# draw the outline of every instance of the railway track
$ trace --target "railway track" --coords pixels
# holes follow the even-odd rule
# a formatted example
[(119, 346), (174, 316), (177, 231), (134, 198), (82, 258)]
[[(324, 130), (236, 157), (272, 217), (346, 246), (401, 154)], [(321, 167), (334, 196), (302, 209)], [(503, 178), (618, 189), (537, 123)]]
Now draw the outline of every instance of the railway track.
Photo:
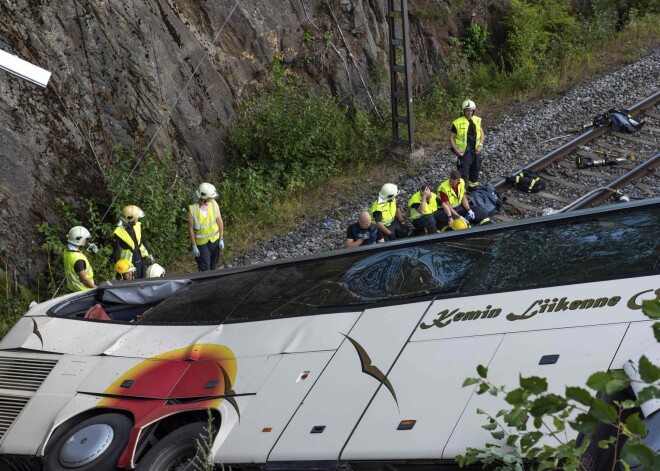
[[(609, 123), (591, 129), (569, 141), (524, 167), (523, 169), (538, 173), (548, 183), (545, 190), (534, 194), (526, 193), (514, 187), (505, 178), (492, 185), (507, 199), (501, 212), (491, 219), (502, 221), (537, 216), (545, 212), (559, 212), (589, 207), (619, 200), (647, 198), (660, 195), (660, 175), (656, 170), (660, 165), (660, 149), (658, 143), (660, 135), (660, 90), (629, 108), (630, 115), (638, 121), (645, 120), (644, 128), (633, 134), (615, 132)], [(615, 164), (607, 164), (579, 167), (577, 162), (600, 161), (607, 158), (620, 160)]]

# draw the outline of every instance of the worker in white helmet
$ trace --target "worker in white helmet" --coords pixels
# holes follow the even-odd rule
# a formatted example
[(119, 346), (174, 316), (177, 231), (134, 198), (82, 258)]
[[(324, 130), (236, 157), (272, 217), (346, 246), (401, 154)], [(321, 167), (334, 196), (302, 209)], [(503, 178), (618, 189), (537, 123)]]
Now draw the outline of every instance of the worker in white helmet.
[(90, 232), (85, 228), (81, 226), (75, 226), (68, 232), (67, 245), (63, 253), (63, 260), (67, 286), (73, 292), (88, 290), (97, 286), (94, 283), (94, 273), (90, 263), (83, 252), (84, 245), (92, 238)]
[(220, 253), (224, 248), (224, 226), (219, 207), (215, 199), (219, 196), (214, 185), (206, 182), (200, 184), (196, 192), (199, 201), (189, 206), (189, 232), (193, 253), (200, 271), (214, 270), (220, 259)]
[(387, 183), (382, 186), (376, 201), (372, 205), (370, 212), (372, 218), (371, 222), (377, 225), (380, 233), (385, 241), (397, 240), (397, 238), (406, 237), (409, 231), (408, 226), (404, 224), (401, 209), (397, 206), (396, 197), (399, 193), (398, 187), (395, 184)]
[(466, 184), (468, 192), (475, 189), (479, 186), (479, 176), (482, 160), (481, 153), (482, 155), (484, 140), (484, 132), (481, 124), (483, 120), (479, 117), (474, 115), (476, 108), (475, 103), (471, 100), (465, 100), (462, 104), (462, 113), (460, 117), (453, 121), (449, 137), (451, 149), (457, 156), (457, 168), (461, 173)]

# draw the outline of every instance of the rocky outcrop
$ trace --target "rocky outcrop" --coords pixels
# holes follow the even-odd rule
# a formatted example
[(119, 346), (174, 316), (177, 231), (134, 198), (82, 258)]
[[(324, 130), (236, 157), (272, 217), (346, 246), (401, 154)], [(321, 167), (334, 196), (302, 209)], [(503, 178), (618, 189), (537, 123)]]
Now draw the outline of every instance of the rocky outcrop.
[[(82, 208), (86, 197), (102, 195), (106, 168), (112, 164), (112, 149), (116, 144), (137, 148), (138, 154), (149, 147), (159, 153), (171, 152), (191, 185), (201, 178), (215, 176), (224, 163), (223, 134), (235, 115), (235, 108), (245, 93), (267, 74), (275, 56), (309, 80), (310, 87), (370, 107), (389, 100), (388, 35), (385, 0), (293, 0), (281, 2), (246, 0), (59, 0), (8, 0), (0, 3), (0, 48), (53, 72), (49, 86), (45, 90), (0, 71), (0, 119), (2, 123), (0, 155), (0, 240), (20, 280), (32, 280), (45, 263), (34, 226), (41, 222), (59, 223), (55, 196)], [(410, 3), (415, 89), (423, 89), (434, 75), (442, 75), (442, 51), (451, 35), (458, 35), (461, 23), (489, 14), (477, 3), (452, 10), (451, 4), (427, 0)]]

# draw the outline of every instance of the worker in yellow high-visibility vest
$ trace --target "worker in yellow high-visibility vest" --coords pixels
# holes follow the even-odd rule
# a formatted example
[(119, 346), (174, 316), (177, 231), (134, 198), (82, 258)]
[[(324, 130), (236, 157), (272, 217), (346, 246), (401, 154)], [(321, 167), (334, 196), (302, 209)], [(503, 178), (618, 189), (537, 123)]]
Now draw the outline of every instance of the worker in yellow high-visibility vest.
[(137, 279), (146, 277), (146, 270), (147, 260), (154, 264), (155, 260), (150, 248), (145, 239), (140, 220), (144, 217), (144, 212), (138, 207), (134, 205), (128, 205), (123, 208), (119, 221), (113, 235), (113, 251), (112, 258), (115, 263), (120, 260), (126, 260), (134, 265), (135, 269), (133, 276)]
[(75, 226), (69, 232), (67, 242), (67, 246), (63, 252), (63, 260), (67, 286), (72, 292), (88, 290), (96, 287), (94, 280), (94, 273), (90, 263), (85, 255), (82, 251), (84, 246), (89, 240), (91, 236), (90, 232), (85, 228), (81, 226)]
[(224, 249), (224, 225), (218, 204), (215, 200), (218, 196), (215, 186), (204, 181), (196, 192), (199, 201), (189, 206), (189, 232), (193, 253), (200, 271), (215, 270), (220, 258), (220, 251)]
[(483, 120), (479, 117), (474, 115), (476, 108), (475, 103), (471, 100), (465, 100), (462, 104), (462, 113), (460, 117), (453, 121), (449, 137), (451, 148), (458, 158), (457, 161), (457, 168), (461, 173), (466, 182), (468, 191), (475, 189), (479, 186), (479, 177), (482, 160), (482, 155), (485, 134), (481, 124)]

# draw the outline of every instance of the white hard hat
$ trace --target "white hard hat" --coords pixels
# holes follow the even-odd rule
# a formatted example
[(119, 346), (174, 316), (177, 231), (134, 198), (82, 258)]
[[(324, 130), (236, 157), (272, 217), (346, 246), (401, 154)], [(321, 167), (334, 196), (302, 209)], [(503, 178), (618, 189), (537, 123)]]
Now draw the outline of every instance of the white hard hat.
[(85, 244), (87, 240), (91, 238), (90, 232), (85, 228), (81, 226), (75, 226), (69, 231), (68, 236), (68, 243), (78, 246), (81, 246)]
[(471, 109), (473, 112), (476, 108), (476, 106), (474, 102), (473, 101), (468, 99), (469, 100), (465, 100), (462, 104), (462, 110), (469, 109)]
[(134, 205), (129, 205), (124, 207), (122, 211), (121, 219), (125, 224), (131, 223), (135, 223), (144, 216), (144, 212), (138, 207)]
[(199, 198), (204, 200), (210, 198), (217, 198), (218, 194), (214, 185), (205, 182), (200, 184), (198, 189), (196, 193)]
[(165, 275), (165, 270), (163, 267), (156, 263), (154, 263), (147, 268), (146, 273), (147, 278), (162, 277)]
[(382, 187), (379, 193), (380, 198), (385, 199), (392, 199), (398, 195), (399, 193), (398, 188), (395, 184), (389, 183), (385, 183)]

